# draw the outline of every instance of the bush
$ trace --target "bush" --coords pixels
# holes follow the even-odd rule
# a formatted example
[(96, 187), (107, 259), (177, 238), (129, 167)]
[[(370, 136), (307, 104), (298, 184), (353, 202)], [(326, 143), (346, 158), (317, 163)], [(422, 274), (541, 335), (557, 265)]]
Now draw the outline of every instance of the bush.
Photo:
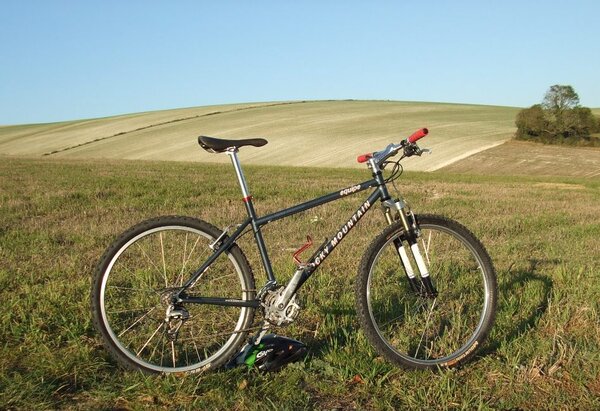
[(560, 144), (594, 146), (600, 146), (600, 140), (591, 134), (600, 133), (600, 120), (586, 107), (578, 106), (579, 98), (571, 86), (553, 85), (546, 94), (543, 103), (534, 105), (527, 109), (521, 110), (517, 115), (515, 123), (517, 127), (516, 139), (536, 141), (548, 144)]
[(524, 139), (543, 136), (548, 131), (548, 122), (540, 104), (532, 106), (528, 109), (521, 110), (517, 115), (516, 121), (517, 131), (517, 137), (524, 138)]

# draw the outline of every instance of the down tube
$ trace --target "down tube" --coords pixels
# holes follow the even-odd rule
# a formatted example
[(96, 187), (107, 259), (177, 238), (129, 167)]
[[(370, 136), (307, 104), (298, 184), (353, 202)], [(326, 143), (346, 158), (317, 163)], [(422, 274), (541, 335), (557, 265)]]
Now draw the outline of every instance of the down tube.
[(314, 253), (307, 263), (307, 267), (296, 288), (297, 291), (300, 287), (314, 272), (341, 242), (367, 212), (381, 197), (381, 192), (377, 188), (369, 197), (337, 232), (334, 236), (325, 242), (323, 246)]

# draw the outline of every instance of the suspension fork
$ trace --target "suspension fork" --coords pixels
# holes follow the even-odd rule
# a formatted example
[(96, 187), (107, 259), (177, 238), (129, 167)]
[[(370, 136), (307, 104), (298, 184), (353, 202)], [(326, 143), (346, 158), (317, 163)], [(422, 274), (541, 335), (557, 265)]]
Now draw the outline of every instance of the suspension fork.
[[(424, 260), (418, 246), (419, 229), (416, 225), (416, 221), (414, 215), (407, 204), (401, 197), (394, 201), (390, 200), (383, 201), (384, 214), (388, 224), (392, 225), (394, 222), (394, 216), (397, 215), (403, 225), (404, 231), (403, 235), (393, 240), (394, 246), (402, 265), (412, 291), (419, 295), (427, 297), (437, 297), (437, 291), (432, 283), (427, 265)], [(417, 278), (405, 247), (403, 241), (407, 241), (421, 278)]]

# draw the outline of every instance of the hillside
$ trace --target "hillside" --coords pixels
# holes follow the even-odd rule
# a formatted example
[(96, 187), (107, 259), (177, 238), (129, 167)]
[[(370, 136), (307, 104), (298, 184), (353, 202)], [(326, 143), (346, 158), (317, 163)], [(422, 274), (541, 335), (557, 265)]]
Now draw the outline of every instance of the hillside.
[(514, 132), (514, 118), (519, 108), (433, 103), (376, 101), (319, 101), (313, 102), (266, 103), (213, 106), (143, 113), (96, 119), (47, 124), (0, 127), (0, 154), (23, 156), (44, 156), (62, 158), (96, 158), (228, 162), (229, 158), (206, 153), (197, 146), (196, 137), (201, 134), (225, 138), (263, 137), (269, 141), (269, 145), (260, 149), (252, 148), (244, 149), (241, 157), (244, 164), (262, 164), (304, 166), (357, 167), (356, 155), (382, 148), (390, 142), (396, 142), (421, 127), (429, 127), (430, 133), (423, 145), (432, 149), (433, 153), (421, 159), (410, 159), (405, 163), (406, 169), (432, 171), (508, 140)]
[(443, 168), (443, 171), (466, 173), (504, 175), (561, 176), (595, 178), (600, 177), (600, 149), (594, 148), (547, 145), (536, 143), (512, 140), (495, 147), (478, 153)]
[(61, 122), (55, 123), (8, 126), (0, 127), (0, 152), (12, 155), (31, 155), (35, 156), (68, 149), (79, 145), (92, 143), (96, 140), (127, 134), (151, 127), (156, 127), (162, 125), (171, 124), (171, 128), (177, 128), (177, 123), (202, 116), (212, 115), (224, 110), (231, 111), (259, 106), (257, 105), (231, 105), (227, 106), (215, 106), (147, 112), (101, 118)]

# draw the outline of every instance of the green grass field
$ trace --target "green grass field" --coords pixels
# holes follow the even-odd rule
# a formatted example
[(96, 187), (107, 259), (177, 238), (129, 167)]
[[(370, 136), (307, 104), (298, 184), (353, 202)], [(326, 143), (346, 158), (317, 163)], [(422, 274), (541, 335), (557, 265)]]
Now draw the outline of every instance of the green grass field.
[[(177, 214), (197, 216), (221, 227), (244, 218), (244, 210), (230, 165), (188, 163), (46, 158), (3, 157), (0, 166), (0, 409), (353, 409), (600, 409), (600, 282), (600, 225), (599, 221), (600, 181), (595, 178), (486, 176), (406, 172), (397, 185), (417, 212), (443, 214), (458, 220), (475, 232), (487, 247), (497, 268), (500, 294), (496, 327), (477, 358), (462, 369), (438, 372), (404, 371), (385, 362), (369, 347), (355, 317), (353, 283), (360, 257), (376, 232), (385, 226), (379, 211), (370, 213), (303, 288), (301, 298), (304, 308), (298, 321), (280, 333), (302, 340), (310, 346), (308, 358), (273, 375), (238, 369), (188, 377), (147, 376), (119, 369), (103, 348), (91, 324), (89, 306), (90, 275), (102, 252), (117, 234), (140, 220), (156, 215)], [(368, 179), (366, 170), (248, 166), (247, 175), (258, 213), (264, 214)], [(308, 233), (316, 239), (332, 235), (362, 201), (361, 196), (354, 196), (267, 226), (264, 233), (278, 278), (288, 279), (293, 269), (291, 251), (301, 245)], [(265, 279), (249, 236), (240, 243), (250, 259), (259, 283)], [(425, 124), (407, 124), (407, 131)]]

